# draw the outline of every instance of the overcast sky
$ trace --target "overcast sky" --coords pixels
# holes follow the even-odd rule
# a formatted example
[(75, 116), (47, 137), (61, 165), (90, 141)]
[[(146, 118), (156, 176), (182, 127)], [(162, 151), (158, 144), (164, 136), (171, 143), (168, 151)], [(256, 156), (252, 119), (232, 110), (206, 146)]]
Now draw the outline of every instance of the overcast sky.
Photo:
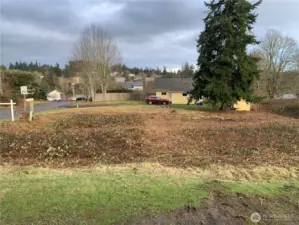
[[(64, 65), (70, 58), (72, 46), (84, 26), (90, 23), (97, 23), (113, 35), (117, 41), (123, 58), (123, 62), (129, 66), (146, 67), (155, 67), (165, 65), (169, 68), (177, 68), (185, 61), (195, 63), (197, 58), (196, 45), (196, 40), (203, 27), (203, 21), (205, 9), (203, 0), (0, 0), (1, 18), (0, 24), (1, 40), (1, 63), (6, 65), (10, 62), (20, 61), (37, 61), (42, 63), (53, 64), (57, 63)], [(264, 0), (258, 11), (259, 15), (254, 33), (260, 38), (269, 27), (279, 29), (299, 42), (299, 0)]]

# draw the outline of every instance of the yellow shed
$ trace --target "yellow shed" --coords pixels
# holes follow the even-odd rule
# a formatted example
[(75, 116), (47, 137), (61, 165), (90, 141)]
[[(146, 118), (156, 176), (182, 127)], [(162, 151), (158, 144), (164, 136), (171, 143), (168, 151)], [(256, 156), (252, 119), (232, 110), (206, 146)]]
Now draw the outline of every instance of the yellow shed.
[(193, 86), (192, 85), (192, 78), (156, 78), (155, 83), (155, 88), (156, 96), (172, 101), (173, 104), (187, 104), (189, 95), (188, 92), (192, 90)]
[(245, 101), (246, 100), (240, 99), (242, 100), (237, 101), (234, 105), (235, 110), (240, 111), (250, 111), (251, 107), (250, 103)]

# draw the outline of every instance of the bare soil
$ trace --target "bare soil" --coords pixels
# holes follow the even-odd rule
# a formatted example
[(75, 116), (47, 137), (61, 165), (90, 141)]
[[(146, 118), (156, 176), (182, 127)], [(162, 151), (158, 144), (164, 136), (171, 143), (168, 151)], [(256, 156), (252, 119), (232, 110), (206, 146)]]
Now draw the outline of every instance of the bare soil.
[[(299, 201), (298, 203), (299, 195), (298, 190), (294, 190), (288, 186), (282, 187), (289, 192), (288, 196), (271, 197), (249, 196), (240, 193), (228, 194), (226, 190), (220, 190), (221, 185), (213, 183), (213, 189), (217, 186), (218, 188), (210, 192), (209, 197), (202, 201), (199, 207), (188, 206), (188, 205), (181, 209), (170, 211), (158, 216), (139, 219), (116, 224), (117, 225), (135, 225), (139, 224), (148, 225), (217, 225), (235, 225), (254, 224), (251, 219), (251, 213), (259, 213), (260, 217), (260, 222), (257, 224), (283, 224), (292, 225), (299, 224)], [(292, 190), (295, 194), (291, 194)]]
[(167, 166), (186, 167), (193, 166), (202, 167), (214, 164), (249, 165), (299, 166), (299, 120), (266, 112), (252, 112), (248, 113), (236, 112), (196, 112), (160, 107), (120, 106), (118, 107), (103, 107), (96, 109), (74, 109), (37, 116), (33, 122), (19, 121), (15, 123), (4, 122), (0, 124), (0, 164), (29, 165), (57, 167), (69, 167), (88, 166), (100, 163), (109, 163), (156, 162)]

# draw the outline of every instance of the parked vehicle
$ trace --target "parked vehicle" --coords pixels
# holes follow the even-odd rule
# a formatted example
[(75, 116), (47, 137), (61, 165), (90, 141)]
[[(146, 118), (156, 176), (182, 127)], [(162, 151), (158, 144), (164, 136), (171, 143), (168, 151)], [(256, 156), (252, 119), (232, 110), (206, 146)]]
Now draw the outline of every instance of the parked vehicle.
[(77, 96), (76, 101), (87, 101), (87, 98), (85, 97), (78, 97)]
[(67, 99), (70, 101), (87, 101), (87, 98), (82, 96), (83, 97), (74, 97)]
[(158, 96), (157, 96), (152, 95), (146, 98), (146, 103), (149, 104), (161, 104), (166, 105), (171, 104), (171, 101), (167, 100), (169, 99), (164, 99)]

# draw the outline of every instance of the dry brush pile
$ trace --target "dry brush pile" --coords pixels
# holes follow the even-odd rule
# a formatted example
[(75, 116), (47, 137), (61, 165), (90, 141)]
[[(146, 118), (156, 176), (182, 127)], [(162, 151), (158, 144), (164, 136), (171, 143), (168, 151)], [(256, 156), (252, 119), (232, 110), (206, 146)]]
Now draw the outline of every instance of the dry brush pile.
[(60, 114), (60, 118), (45, 116), (40, 116), (35, 123), (29, 124), (23, 121), (14, 124), (4, 123), (0, 124), (0, 162), (22, 165), (32, 165), (61, 167), (70, 166), (88, 166), (101, 163), (158, 162), (165, 165), (186, 167), (191, 166), (204, 166), (212, 164), (253, 165), (299, 166), (299, 120), (266, 113), (218, 113), (200, 112), (192, 113), (163, 108), (160, 112), (147, 110), (137, 112), (125, 112), (77, 113)]
[[(299, 120), (291, 118), (284, 117), (269, 113), (259, 113), (255, 112), (249, 113), (228, 112), (222, 113), (204, 113), (180, 114), (177, 112), (171, 112), (167, 115), (158, 115), (154, 116), (147, 122), (148, 128), (144, 133), (154, 132), (158, 139), (148, 135), (150, 142), (155, 143), (151, 149), (155, 149), (151, 154), (155, 160), (167, 165), (179, 165), (184, 167), (193, 166), (206, 166), (212, 164), (226, 164), (246, 166), (248, 165), (298, 166), (299, 164)], [(164, 124), (163, 129), (161, 124)]]
[(2, 161), (25, 165), (30, 165), (34, 164), (43, 165), (69, 166), (82, 165), (89, 165), (93, 163), (106, 162), (112, 163), (131, 162), (138, 156), (142, 145), (142, 130), (138, 126), (143, 123), (138, 116), (130, 114), (124, 115), (100, 115), (78, 114), (74, 114), (59, 120), (52, 124), (44, 124), (44, 128), (32, 128), (28, 131), (18, 132), (0, 132), (0, 137), (1, 155)]

